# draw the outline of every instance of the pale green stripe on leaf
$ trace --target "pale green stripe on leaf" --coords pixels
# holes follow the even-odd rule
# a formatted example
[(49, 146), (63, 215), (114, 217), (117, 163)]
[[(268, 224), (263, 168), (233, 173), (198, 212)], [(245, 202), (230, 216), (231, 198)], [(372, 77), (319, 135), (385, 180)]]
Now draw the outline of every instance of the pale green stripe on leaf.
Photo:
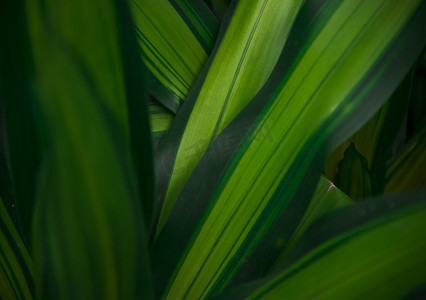
[(159, 103), (155, 100), (151, 99), (148, 104), (148, 111), (150, 123), (151, 134), (151, 138), (154, 150), (155, 150), (160, 140), (164, 134), (168, 131), (172, 121), (175, 115), (164, 107)]
[(160, 230), (176, 198), (180, 191), (209, 145), (260, 89), (269, 76), (283, 48), (292, 25), (302, 1), (298, 0), (286, 2), (284, 6), (282, 0), (241, 0), (238, 4), (222, 41), (213, 60), (190, 115), (177, 152), (173, 171), (170, 180), (159, 222), (158, 231)]
[(151, 131), (152, 134), (162, 133), (167, 131), (169, 129), (171, 122), (174, 118), (174, 114), (169, 111), (162, 106), (162, 105), (151, 100), (148, 105), (148, 111), (150, 119)]
[[(262, 119), (255, 129), (252, 138), (248, 139), (237, 160), (230, 166), (215, 196), (215, 203), (197, 236), (193, 238), (192, 246), (176, 270), (167, 293), (169, 298), (196, 297), (206, 294), (237, 252), (289, 169), (301, 149), (307, 141), (333, 113), (356, 89), (406, 23), (421, 1), (402, 2), (398, 1), (343, 1), (322, 30), (314, 39), (302, 57), (298, 59), (293, 71), (276, 92), (272, 104), (267, 106)], [(359, 95), (354, 101), (346, 105), (342, 115), (350, 113), (364, 95)], [(257, 133), (262, 131), (268, 127), (271, 144)], [(374, 80), (370, 80), (364, 92), (374, 86)], [(211, 283), (206, 287), (205, 282)]]
[[(421, 210), (398, 216), (382, 225), (376, 226), (346, 241), (340, 241), (343, 237), (337, 237), (319, 246), (289, 268), (277, 275), (246, 299), (279, 299), (283, 298), (294, 299), (399, 299), (426, 280), (426, 269), (421, 267), (426, 264), (426, 242), (423, 229), (426, 225), (426, 211), (423, 206)], [(336, 244), (335, 248), (327, 249)]]
[[(132, 0), (130, 3), (136, 28), (140, 46), (142, 50), (142, 56), (147, 67), (159, 81), (163, 85), (182, 100), (186, 99), (186, 96), (205, 63), (208, 57), (206, 52), (191, 30), (170, 2), (166, 0)], [(176, 105), (180, 106), (180, 102)]]

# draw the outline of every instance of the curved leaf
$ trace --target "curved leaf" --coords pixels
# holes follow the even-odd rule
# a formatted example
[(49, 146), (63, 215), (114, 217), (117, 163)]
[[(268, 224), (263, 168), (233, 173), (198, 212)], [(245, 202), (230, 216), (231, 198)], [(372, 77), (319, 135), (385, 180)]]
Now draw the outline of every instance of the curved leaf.
[(354, 141), (351, 141), (349, 147), (345, 150), (343, 159), (339, 162), (338, 167), (339, 170), (335, 179), (336, 185), (345, 193), (354, 200), (361, 199), (367, 197), (372, 196), (376, 188), (376, 178), (370, 170), (368, 166), (368, 162), (358, 151)]
[(266, 81), (272, 71), (285, 43), (292, 24), (301, 5), (302, 0), (294, 0), (284, 3), (278, 0), (269, 1), (265, 0), (252, 1), (239, 0), (235, 8), (230, 10), (227, 21), (224, 25), (227, 29), (219, 38), (220, 42), (214, 52), (211, 60), (200, 80), (186, 101), (184, 106), (179, 112), (170, 132), (163, 140), (156, 155), (157, 168), (157, 198), (161, 200), (157, 206), (158, 221), (157, 234), (163, 225), (173, 204), (182, 188), (207, 148), (220, 133), (229, 123), (244, 107), (258, 91)]
[(25, 300), (34, 298), (33, 265), (27, 246), (22, 238), (22, 234), (17, 230), (19, 227), (16, 210), (16, 203), (13, 196), (11, 184), (8, 173), (9, 173), (2, 151), (0, 149), (0, 299), (18, 299)]
[[(152, 185), (148, 185), (149, 190), (144, 190), (138, 177), (143, 173), (147, 174), (144, 181), (152, 181), (152, 162), (140, 165), (143, 160), (137, 158), (134, 151), (142, 145), (147, 154), (151, 151), (148, 126), (142, 126), (148, 122), (142, 80), (138, 75), (141, 70), (133, 29), (125, 19), (130, 22), (128, 7), (121, 1), (90, 1), (57, 2), (52, 0), (39, 2), (33, 1), (28, 3), (34, 53), (36, 62), (37, 120), (39, 135), (43, 140), (42, 154), (43, 159), (38, 186), (38, 198), (34, 221), (33, 241), (35, 269), (38, 299), (121, 299), (152, 298), (152, 285), (147, 256), (143, 204), (149, 203), (150, 199), (143, 203), (141, 195), (149, 195), (152, 191)], [(85, 25), (91, 29), (83, 30), (79, 27)]]
[(153, 149), (155, 149), (163, 135), (167, 132), (175, 115), (166, 109), (159, 103), (155, 99), (150, 99), (148, 106), (148, 110), (150, 119), (151, 131), (151, 136), (153, 145)]
[(10, 216), (1, 198), (0, 200), (0, 297), (3, 299), (8, 299), (12, 300), (17, 299), (25, 300), (34, 299), (33, 292), (33, 271), (32, 260), (27, 249)]
[(130, 0), (130, 6), (132, 11), (142, 56), (144, 62), (150, 72), (149, 91), (157, 100), (173, 112), (178, 110), (208, 58), (208, 54), (212, 49), (218, 27), (213, 15), (208, 16), (208, 8), (202, 1), (166, 0)]
[[(294, 219), (302, 217), (316, 184), (327, 152), (355, 132), (384, 102), (407, 73), (425, 45), (426, 3), (418, 1), (332, 1), (309, 1), (302, 7), (275, 71), (262, 89), (243, 111), (234, 119), (211, 145), (186, 184), (151, 250), (157, 294), (165, 298), (198, 298), (216, 294), (230, 284), (236, 284), (246, 279), (264, 276), (279, 255), (285, 243), (277, 245), (278, 240), (288, 240), (295, 228)], [(262, 264), (252, 264), (260, 257), (264, 258)]]
[(272, 273), (282, 262), (304, 234), (311, 224), (321, 217), (339, 208), (352, 204), (353, 202), (350, 198), (337, 188), (332, 182), (328, 181), (325, 177), (321, 176), (312, 198), (304, 214), (290, 239), (286, 244), (282, 252), (272, 268), (271, 271)]
[(31, 229), (33, 207), (35, 200), (35, 182), (36, 174), (39, 163), (39, 145), (36, 135), (36, 130), (32, 107), (34, 95), (32, 88), (33, 66), (30, 49), (24, 1), (1, 1), (0, 6), (0, 18), (3, 24), (0, 29), (3, 45), (0, 49), (0, 99), (2, 122), (5, 129), (5, 139), (6, 157), (10, 167), (12, 185), (15, 196), (18, 216), (25, 239), (29, 242)]
[(120, 131), (107, 115), (94, 90), (72, 60), (59, 48), (48, 49), (50, 58), (39, 72), (39, 89), (40, 121), (43, 125), (47, 146), (44, 150), (44, 161), (38, 195), (38, 201), (34, 224), (34, 243), (38, 293), (38, 298), (65, 299), (125, 299), (136, 298), (142, 294), (150, 295), (150, 285), (145, 245), (144, 227), (135, 174), (131, 167), (130, 152)]
[(298, 299), (344, 299), (399, 299), (426, 281), (426, 271), (423, 267), (426, 263), (424, 253), (426, 249), (425, 233), (422, 229), (426, 224), (426, 193), (424, 192), (407, 193), (373, 199), (339, 210), (313, 224), (299, 244), (294, 256), (283, 262), (282, 270), (262, 280), (239, 287), (216, 299), (279, 299), (283, 298)]
[[(389, 153), (390, 147), (405, 118), (411, 96), (413, 76), (414, 72), (412, 71), (405, 78), (394, 92), (390, 98), (374, 116), (359, 130), (351, 137), (351, 140), (357, 148), (359, 158), (365, 159), (367, 163), (364, 169), (374, 181), (368, 194), (363, 194), (366, 196), (383, 192), (385, 182), (385, 166)], [(344, 160), (343, 155), (350, 145), (352, 143), (348, 140), (334, 150), (326, 162), (325, 171), (326, 177), (335, 182), (337, 186), (347, 192), (343, 186), (340, 186), (336, 177), (362, 177), (362, 174), (356, 172), (361, 169), (353, 169), (348, 173), (339, 169), (338, 164), (343, 164), (349, 166), (351, 162)], [(351, 183), (353, 187), (352, 191), (361, 190), (364, 188), (361, 184), (358, 188), (353, 180)], [(354, 199), (360, 197), (354, 197), (354, 195), (349, 195)]]

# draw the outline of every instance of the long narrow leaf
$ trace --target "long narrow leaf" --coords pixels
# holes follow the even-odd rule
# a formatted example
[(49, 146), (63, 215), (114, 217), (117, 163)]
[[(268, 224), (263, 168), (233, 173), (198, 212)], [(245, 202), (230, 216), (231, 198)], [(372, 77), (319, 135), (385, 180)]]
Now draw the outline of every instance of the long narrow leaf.
[(19, 228), (16, 211), (16, 204), (13, 194), (7, 166), (3, 154), (0, 149), (0, 299), (34, 299), (33, 264), (27, 246), (22, 239), (22, 235), (18, 229)]
[(48, 145), (44, 152), (45, 156), (39, 188), (37, 212), (35, 212), (34, 239), (35, 258), (37, 270), (38, 297), (56, 299), (130, 299), (145, 294), (149, 299), (150, 285), (146, 255), (143, 219), (134, 170), (131, 167), (130, 153), (123, 137), (113, 122), (109, 123), (95, 92), (71, 59), (58, 47), (50, 52), (50, 60), (44, 64), (39, 80), (41, 118)]
[[(152, 188), (153, 182), (151, 177), (152, 169), (151, 148), (145, 146), (151, 143), (150, 137), (145, 134), (149, 129), (149, 124), (146, 118), (146, 96), (144, 88), (142, 65), (138, 54), (136, 41), (130, 15), (126, 3), (121, 1), (110, 1), (106, 4), (96, 1), (87, 2), (83, 1), (63, 2), (57, 4), (55, 0), (43, 1), (30, 1), (27, 5), (32, 45), (37, 70), (43, 69), (45, 61), (49, 60), (48, 53), (45, 49), (45, 45), (52, 42), (48, 39), (55, 38), (68, 52), (90, 80), (96, 90), (106, 109), (118, 125), (130, 148), (136, 169), (146, 215), (146, 222), (150, 224), (153, 194)], [(54, 37), (46, 37), (46, 30)]]
[(148, 109), (149, 113), (151, 129), (151, 136), (154, 150), (156, 148), (159, 142), (163, 135), (167, 132), (174, 117), (174, 114), (164, 108), (161, 104), (157, 102), (153, 99), (151, 99), (148, 105)]
[(426, 224), (426, 192), (422, 192), (401, 194), (369, 200), (337, 211), (313, 224), (299, 244), (294, 256), (283, 262), (282, 271), (258, 282), (242, 286), (219, 299), (338, 299), (400, 299), (426, 280), (426, 259), (424, 255), (426, 248), (424, 228)]
[(296, 229), (277, 260), (274, 264), (273, 270), (282, 263), (282, 262), (304, 234), (311, 224), (322, 216), (339, 208), (352, 204), (353, 202), (348, 196), (338, 189), (336, 187), (332, 182), (328, 181), (325, 177), (321, 177), (319, 182), (315, 190), (315, 192), (303, 217), (300, 221)]
[[(151, 75), (149, 86), (150, 93), (167, 108), (174, 112), (178, 110), (208, 58), (207, 54), (211, 51), (217, 33), (218, 25), (212, 18), (202, 18), (199, 14), (201, 10), (196, 10), (195, 6), (200, 6), (200, 1), (189, 1), (176, 0), (172, 1), (164, 0), (131, 0), (130, 4), (133, 15), (142, 57)], [(203, 23), (209, 19), (208, 24)]]
[[(42, 150), (43, 160), (38, 187), (38, 199), (34, 220), (33, 245), (38, 299), (121, 299), (152, 298), (150, 271), (148, 264), (144, 220), (141, 195), (136, 168), (144, 168), (147, 174), (146, 181), (152, 181), (151, 165), (132, 166), (138, 162), (132, 152), (135, 148), (131, 126), (135, 124), (127, 114), (127, 107), (131, 108), (135, 95), (143, 95), (135, 84), (140, 80), (128, 65), (134, 56), (131, 50), (133, 31), (126, 32), (126, 24), (122, 18), (131, 14), (123, 1), (92, 1), (89, 6), (86, 1), (60, 2), (33, 2), (29, 3), (28, 12), (31, 18), (32, 40), (36, 63), (37, 121), (40, 136), (44, 141)], [(136, 129), (146, 141), (145, 148), (151, 151), (148, 126)], [(91, 30), (104, 33), (92, 42)], [(141, 120), (148, 121), (147, 113), (142, 110), (139, 116)], [(84, 24), (88, 25), (87, 35), (78, 30)], [(121, 50), (131, 55), (129, 60), (123, 59)], [(63, 16), (58, 27), (54, 21), (57, 16)], [(108, 60), (108, 65), (102, 68), (103, 59)], [(138, 100), (145, 106), (144, 98)], [(111, 96), (107, 91), (117, 92)]]
[(20, 235), (16, 229), (14, 224), (1, 198), (0, 201), (0, 299), (22, 299), (20, 300), (34, 299), (33, 289), (33, 267), (32, 260), (26, 247), (22, 240)]
[(268, 1), (263, 0), (253, 1), (242, 0), (237, 3), (235, 9), (230, 11), (224, 26), (227, 31), (218, 37), (221, 40), (213, 54), (213, 58), (208, 65), (202, 78), (186, 101), (184, 106), (179, 112), (168, 135), (164, 138), (157, 153), (156, 160), (158, 166), (157, 179), (157, 196), (161, 201), (157, 203), (156, 218), (159, 213), (158, 232), (161, 228), (173, 204), (182, 188), (207, 148), (232, 119), (237, 115), (258, 91), (266, 81), (272, 71), (285, 43), (292, 24), (301, 5), (301, 0), (288, 1), (284, 4), (280, 0)]
[(35, 194), (35, 178), (39, 162), (38, 151), (38, 142), (36, 138), (36, 130), (32, 108), (34, 95), (32, 89), (32, 78), (33, 64), (30, 49), (24, 1), (1, 1), (0, 6), (0, 17), (2, 24), (0, 31), (2, 38), (2, 45), (0, 49), (0, 93), (2, 120), (6, 133), (6, 156), (10, 165), (11, 177), (16, 200), (17, 211), (25, 238), (29, 243)]
[[(384, 102), (407, 73), (425, 45), (426, 3), (419, 1), (331, 1), (307, 1), (299, 14), (277, 67), (264, 87), (249, 104), (227, 127), (211, 145), (179, 196), (151, 251), (157, 294), (165, 298), (197, 298), (212, 295), (224, 289), (229, 283), (236, 284), (244, 279), (262, 277), (270, 268), (294, 230), (294, 218), (301, 218), (312, 195), (326, 156), (331, 149), (355, 132)], [(279, 239), (285, 242), (277, 245)], [(261, 257), (262, 263), (255, 263)]]

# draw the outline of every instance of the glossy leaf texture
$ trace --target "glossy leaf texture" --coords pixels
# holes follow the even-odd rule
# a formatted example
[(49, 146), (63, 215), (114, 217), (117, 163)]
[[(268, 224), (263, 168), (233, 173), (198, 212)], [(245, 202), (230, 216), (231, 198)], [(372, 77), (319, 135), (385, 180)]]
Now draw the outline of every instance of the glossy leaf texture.
[(388, 161), (387, 170), (387, 180), (385, 188), (385, 193), (394, 193), (412, 189), (422, 189), (426, 188), (426, 175), (425, 171), (426, 165), (426, 122), (424, 122), (421, 130), (409, 141), (407, 143), (403, 149)]
[(315, 188), (327, 154), (368, 120), (390, 95), (409, 70), (424, 46), (426, 4), (422, 2), (378, 1), (307, 1), (300, 11), (276, 68), (263, 88), (213, 142), (184, 187), (151, 250), (157, 295), (165, 299), (200, 298), (215, 295), (228, 286), (264, 276), (272, 266), (290, 237), (304, 213)]
[[(43, 140), (42, 155), (43, 161), (38, 182), (37, 205), (34, 215), (33, 242), (37, 298), (44, 299), (152, 299), (152, 285), (147, 253), (142, 195), (151, 193), (140, 188), (137, 168), (142, 167), (148, 176), (144, 180), (152, 182), (152, 166), (148, 164), (140, 166), (132, 153), (135, 142), (132, 138), (132, 117), (135, 112), (139, 113), (139, 121), (148, 122), (146, 111), (126, 110), (137, 105), (134, 101), (137, 95), (143, 95), (143, 84), (135, 85), (142, 78), (137, 76), (138, 72), (129, 67), (133, 56), (136, 62), (140, 62), (140, 57), (130, 49), (137, 47), (132, 27), (126, 27), (125, 17), (131, 15), (124, 1), (108, 1), (38, 2), (32, 1), (27, 8), (30, 19), (32, 44), (36, 63), (37, 121), (40, 136)], [(150, 133), (147, 126), (136, 129), (147, 142), (144, 146), (150, 151)], [(85, 23), (88, 27), (87, 36), (78, 31)], [(54, 22), (57, 16), (62, 16), (58, 24)], [(131, 58), (123, 58), (122, 50)], [(109, 61), (103, 69), (103, 59)], [(116, 91), (116, 95), (110, 95), (107, 91)], [(144, 98), (138, 98), (145, 108)], [(97, 39), (97, 45), (91, 44)]]
[(206, 68), (182, 108), (178, 113), (172, 127), (161, 143), (156, 154), (157, 176), (157, 200), (155, 215), (158, 219), (157, 234), (161, 228), (173, 204), (198, 162), (209, 146), (220, 133), (244, 107), (258, 91), (266, 81), (273, 69), (283, 48), (293, 22), (302, 3), (302, 0), (292, 0), (284, 4), (278, 0), (268, 1), (264, 0), (250, 1), (242, 0), (233, 4), (223, 25), (217, 45)]
[(279, 299), (283, 298), (298, 299), (360, 299), (400, 299), (425, 282), (426, 272), (423, 267), (426, 263), (424, 253), (426, 249), (425, 233), (422, 229), (426, 224), (426, 192), (409, 192), (367, 200), (336, 211), (312, 224), (290, 257), (282, 263), (280, 271), (264, 279), (239, 287), (215, 299)]
[(142, 58), (149, 71), (149, 91), (156, 99), (171, 111), (177, 112), (205, 63), (212, 48), (215, 40), (219, 23), (203, 1), (197, 0), (188, 1), (180, 0), (129, 0), (137, 33)]
[(324, 177), (321, 176), (312, 198), (309, 203), (309, 205), (306, 210), (297, 227), (294, 231), (290, 239), (286, 244), (282, 252), (270, 271), (274, 271), (282, 262), (292, 250), (297, 243), (302, 237), (311, 224), (321, 217), (339, 208), (347, 206), (354, 203), (347, 195), (338, 189), (337, 189), (335, 185)]

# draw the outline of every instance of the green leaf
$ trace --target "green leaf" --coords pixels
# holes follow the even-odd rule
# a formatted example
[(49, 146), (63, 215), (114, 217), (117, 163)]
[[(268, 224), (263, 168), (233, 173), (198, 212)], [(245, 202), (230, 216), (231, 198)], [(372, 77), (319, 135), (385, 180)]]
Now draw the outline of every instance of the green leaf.
[(423, 124), (423, 129), (406, 144), (403, 149), (388, 162), (387, 169), (387, 180), (385, 188), (385, 193), (393, 193), (411, 189), (426, 188), (426, 176), (425, 172), (426, 164), (426, 121)]
[[(145, 146), (139, 154), (151, 152), (150, 131), (143, 124), (148, 122), (140, 66), (132, 64), (140, 62), (132, 28), (126, 20), (130, 21), (130, 13), (124, 1), (108, 1), (38, 2), (30, 2), (27, 7), (32, 31), (32, 40), (37, 70), (36, 79), (37, 101), (36, 106), (39, 135), (44, 141), (41, 151), (43, 161), (40, 171), (37, 205), (34, 215), (33, 242), (37, 291), (39, 299), (134, 299), (138, 298), (151, 299), (153, 294), (147, 255), (143, 206), (150, 201), (142, 203), (143, 196), (152, 194), (152, 184), (148, 184), (149, 191), (144, 190), (139, 178), (141, 174), (146, 174), (144, 181), (153, 182), (150, 156), (147, 164), (138, 164), (144, 161), (135, 155), (135, 150)], [(118, 92), (114, 95), (108, 94), (107, 90)], [(91, 29), (81, 31), (84, 25)], [(98, 37), (89, 35), (102, 32)], [(90, 39), (97, 41), (96, 47)], [(59, 15), (64, 18), (56, 20)]]
[(292, 252), (293, 256), (284, 261), (280, 271), (262, 280), (235, 289), (216, 299), (316, 299), (399, 299), (426, 281), (426, 271), (423, 267), (426, 263), (426, 241), (423, 229), (426, 224), (426, 191), (394, 195), (371, 199), (339, 210), (319, 220), (310, 227), (298, 245), (297, 251)]
[[(96, 1), (88, 3), (84, 1), (62, 2), (58, 3), (54, 0), (50, 0), (45, 2), (35, 1), (28, 2), (27, 9), (29, 21), (33, 53), (37, 70), (42, 70), (46, 61), (50, 59), (44, 45), (52, 42), (48, 39), (56, 38), (61, 46), (65, 48), (85, 74), (101, 100), (105, 104), (105, 108), (117, 124), (131, 150), (132, 158), (135, 164), (145, 212), (147, 224), (150, 224), (153, 194), (152, 165), (152, 157), (151, 148), (145, 146), (151, 143), (150, 138), (146, 133), (149, 129), (149, 124), (146, 118), (146, 97), (142, 64), (138, 55), (136, 40), (129, 10), (126, 4), (118, 0), (116, 4), (111, 0), (106, 4)], [(46, 31), (50, 32), (51, 37), (46, 37)]]
[(40, 103), (41, 120), (48, 145), (44, 151), (44, 161), (38, 195), (38, 205), (35, 213), (34, 230), (34, 245), (39, 299), (134, 299), (143, 294), (150, 295), (150, 284), (146, 254), (143, 218), (136, 181), (136, 176), (131, 166), (130, 151), (118, 127), (105, 112), (105, 108), (88, 80), (62, 48), (58, 47), (50, 48), (45, 46), (50, 58), (40, 70), (38, 86)]
[(18, 229), (16, 209), (16, 204), (13, 195), (7, 167), (2, 151), (0, 149), (0, 299), (33, 299), (34, 292), (33, 275), (33, 263), (26, 246)]
[(271, 271), (275, 270), (282, 262), (301, 238), (312, 223), (322, 216), (327, 214), (339, 208), (352, 204), (353, 202), (348, 196), (338, 189), (337, 189), (335, 185), (324, 177), (321, 176), (312, 198), (307, 209), (290, 239), (286, 244), (282, 252), (272, 268)]
[(229, 2), (231, 1), (225, 0), (208, 0), (206, 1), (212, 9), (216, 16), (221, 19), (224, 15), (229, 5)]
[(372, 196), (376, 188), (376, 178), (369, 168), (367, 161), (358, 151), (354, 141), (352, 141), (347, 149), (345, 150), (343, 159), (338, 163), (338, 172), (335, 179), (336, 185), (353, 200), (361, 199), (367, 197)]
[(150, 99), (148, 106), (148, 110), (150, 119), (151, 131), (151, 136), (154, 150), (156, 148), (159, 142), (163, 135), (167, 132), (175, 115), (166, 109), (159, 103), (154, 99)]
[(5, 129), (6, 147), (6, 155), (10, 168), (13, 187), (20, 224), (26, 240), (30, 241), (30, 235), (35, 193), (35, 178), (39, 162), (38, 153), (38, 142), (36, 138), (36, 129), (32, 110), (33, 100), (32, 81), (33, 63), (31, 58), (24, 2), (19, 1), (2, 1), (0, 5), (0, 18), (3, 25), (0, 30), (3, 45), (0, 49), (0, 93), (2, 120)]
[(117, 26), (120, 49), (120, 55), (123, 71), (123, 77), (125, 84), (128, 116), (129, 132), (129, 141), (133, 164), (136, 170), (138, 184), (142, 199), (146, 225), (150, 226), (152, 217), (154, 193), (153, 188), (154, 184), (153, 173), (153, 160), (152, 149), (146, 145), (151, 144), (151, 139), (149, 134), (150, 130), (147, 108), (146, 104), (148, 97), (146, 90), (146, 76), (141, 62), (139, 56), (136, 38), (130, 11), (125, 1), (116, 1), (116, 14), (118, 22)]
[[(349, 162), (343, 162), (343, 155), (350, 145), (352, 140), (355, 144), (360, 156), (364, 158), (367, 162), (367, 168), (375, 178), (375, 188), (371, 192), (375, 194), (382, 192), (384, 187), (385, 171), (385, 165), (391, 145), (406, 116), (407, 111), (411, 96), (413, 75), (413, 71), (408, 74), (395, 91), (390, 98), (374, 116), (359, 130), (347, 141), (335, 149), (326, 162), (325, 173), (328, 178), (336, 183), (339, 188), (341, 188), (335, 179), (339, 172), (338, 163), (349, 164)], [(345, 172), (341, 172), (341, 177), (345, 177)], [(362, 176), (355, 173), (351, 176)], [(355, 183), (351, 183), (353, 184), (355, 189)], [(362, 189), (362, 185), (358, 188)]]
[(156, 157), (159, 166), (166, 164), (168, 166), (158, 168), (157, 196), (161, 201), (157, 204), (156, 217), (159, 216), (157, 233), (161, 229), (168, 214), (180, 191), (208, 147), (219, 134), (244, 107), (258, 91), (266, 81), (272, 71), (285, 43), (292, 24), (301, 5), (301, 0), (288, 1), (284, 6), (282, 1), (269, 1), (261, 0), (255, 1), (241, 0), (229, 13), (228, 17), (225, 21), (226, 32), (222, 32), (219, 37), (220, 42), (212, 55), (211, 61), (199, 82), (192, 92), (179, 112), (169, 132), (161, 142)]
[(204, 65), (213, 46), (218, 28), (217, 21), (202, 1), (164, 0), (130, 0), (130, 6), (132, 11), (142, 56), (144, 62), (150, 72), (149, 91), (157, 100), (173, 112), (178, 110)]
[(219, 22), (212, 11), (208, 7), (204, 0), (168, 0), (175, 8), (180, 14), (187, 24), (191, 29), (206, 50), (210, 52), (213, 47), (219, 27)]
[[(425, 99), (426, 91), (426, 64), (422, 67), (418, 67), (414, 74), (413, 86), (412, 97), (409, 108), (409, 113), (407, 119), (407, 129), (408, 137), (410, 138), (417, 133), (419, 127), (421, 128), (422, 123), (426, 118), (426, 103)], [(423, 56), (423, 61), (426, 61), (426, 51), (424, 51)]]
[(33, 268), (31, 259), (29, 253), (8, 212), (1, 198), (0, 201), (0, 295), (1, 299), (23, 299), (21, 300), (33, 299)]
[[(184, 187), (151, 251), (157, 294), (165, 299), (198, 298), (217, 294), (230, 284), (236, 284), (248, 278), (257, 278), (265, 275), (279, 255), (295, 228), (294, 220), (302, 217), (312, 194), (329, 151), (352, 134), (375, 113), (407, 73), (425, 45), (426, 3), (418, 1), (337, 1), (307, 1), (300, 11), (274, 73), (262, 89), (211, 145)], [(159, 168), (172, 166), (165, 158)], [(263, 256), (262, 264), (251, 263)], [(281, 247), (277, 247), (278, 240), (285, 240)], [(173, 132), (173, 125), (167, 134)]]

